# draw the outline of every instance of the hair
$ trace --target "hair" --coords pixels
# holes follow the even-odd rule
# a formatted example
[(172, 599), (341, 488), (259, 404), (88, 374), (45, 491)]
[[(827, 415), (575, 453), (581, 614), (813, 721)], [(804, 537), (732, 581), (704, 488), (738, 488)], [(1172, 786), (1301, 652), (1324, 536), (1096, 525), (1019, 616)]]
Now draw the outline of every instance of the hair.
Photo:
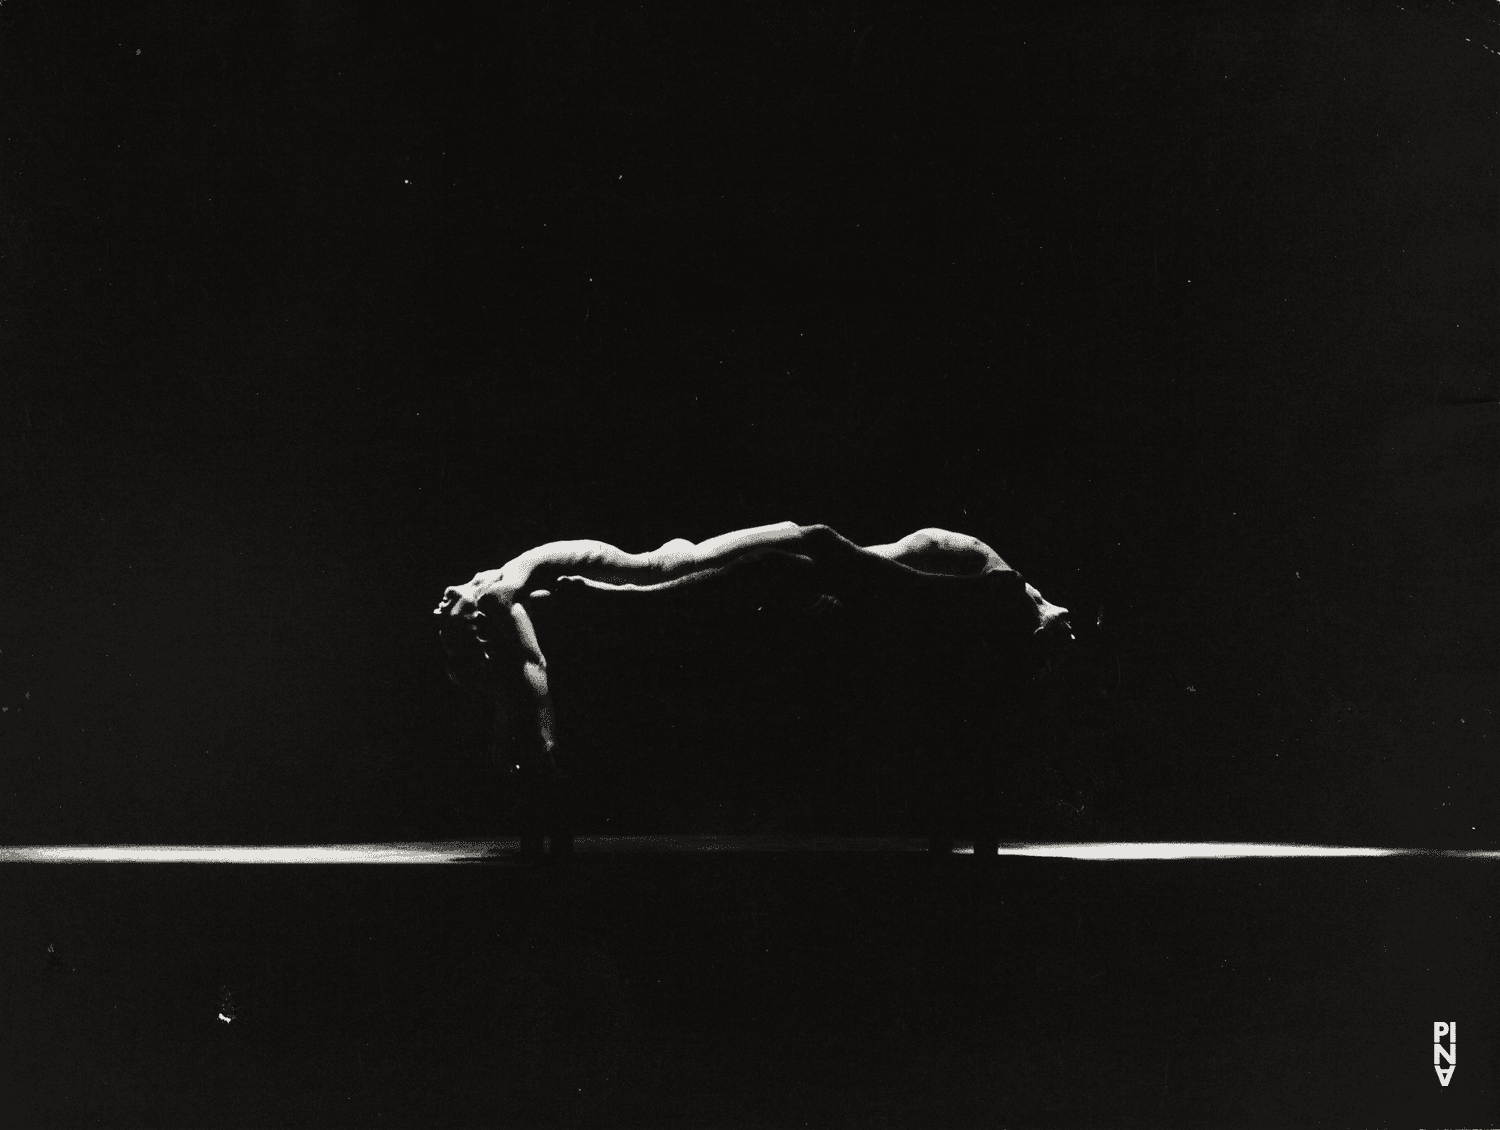
[(473, 690), (482, 690), (485, 667), (489, 660), (489, 637), (486, 629), (485, 614), (471, 603), (467, 605), (456, 589), (449, 588), (433, 613), (440, 618), (439, 634), (445, 655), (445, 665), (450, 680), (459, 686)]
[(1043, 624), (1033, 635), (1034, 648), (1038, 663), (1038, 679), (1044, 678), (1063, 664), (1067, 659), (1075, 642), (1075, 637), (1067, 617), (1059, 615)]

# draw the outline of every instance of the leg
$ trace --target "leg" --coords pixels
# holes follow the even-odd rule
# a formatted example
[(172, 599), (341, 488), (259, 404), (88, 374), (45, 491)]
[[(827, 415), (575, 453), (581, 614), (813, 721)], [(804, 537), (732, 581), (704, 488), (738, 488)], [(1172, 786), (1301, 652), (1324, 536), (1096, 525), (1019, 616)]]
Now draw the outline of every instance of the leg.
[(573, 853), (573, 824), (574, 806), (572, 800), (573, 780), (568, 772), (559, 766), (554, 756), (549, 758), (551, 776), (543, 787), (543, 821), (549, 844), (549, 863), (563, 863), (570, 859)]
[(1000, 774), (1004, 761), (991, 743), (1005, 739), (990, 726), (983, 726), (972, 730), (961, 739), (965, 748), (961, 773), (962, 792), (966, 799), (965, 824), (974, 841), (973, 854), (982, 867), (996, 863), (1005, 822)]
[(925, 750), (923, 759), (926, 763), (926, 770), (928, 801), (926, 817), (929, 854), (935, 857), (945, 857), (953, 853), (955, 846), (955, 826), (953, 797), (948, 774), (951, 752), (938, 743), (939, 748)]
[(986, 830), (976, 833), (974, 841), (974, 856), (986, 864), (998, 860), (998, 853), (1001, 840), (998, 832), (991, 829)]
[(544, 836), (541, 830), (541, 822), (536, 819), (529, 819), (523, 830), (520, 843), (520, 853), (522, 861), (530, 865), (535, 865), (541, 862), (543, 855)]
[(509, 780), (510, 813), (519, 826), (521, 859), (534, 865), (542, 860), (545, 836), (554, 827), (558, 775), (554, 756), (556, 744), (552, 739), (550, 699), (541, 700), (531, 682), (523, 677), (508, 679), (492, 688), (493, 728), (491, 740), (491, 760), (495, 771)]

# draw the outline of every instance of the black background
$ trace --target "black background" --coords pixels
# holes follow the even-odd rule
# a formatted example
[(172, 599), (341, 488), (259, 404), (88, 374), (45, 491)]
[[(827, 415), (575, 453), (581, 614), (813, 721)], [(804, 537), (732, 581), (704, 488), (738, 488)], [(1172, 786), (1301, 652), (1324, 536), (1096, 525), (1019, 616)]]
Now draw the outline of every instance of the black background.
[[(1089, 719), (1066, 732), (1091, 751), (1032, 783), (1042, 832), (1088, 838), (1281, 839), (1416, 846), (1497, 846), (1496, 680), (1497, 15), (1480, 3), (1108, 5), (641, 5), (68, 5), (5, 0), (0, 28), (0, 837), (8, 842), (308, 842), (475, 836), (497, 828), (473, 706), (444, 677), (430, 612), (443, 588), (543, 540), (589, 535), (635, 549), (769, 521), (825, 522), (864, 543), (932, 524), (979, 535), (1075, 616)], [(1392, 1095), (1430, 1099), (1429, 1024), (1447, 1014), (1491, 1041), (1494, 880), (1430, 862), (1373, 872), (1198, 864), (1179, 872), (1006, 872), (991, 888), (933, 887), (925, 873), (755, 862), (584, 870), (577, 890), (498, 871), (334, 871), (288, 881), (256, 869), (7, 875), (7, 1064), (32, 1083), (36, 1120), (184, 1124), (480, 1121), (491, 1047), (508, 1047), (519, 1120), (896, 1124), (1292, 1122), (1386, 1113)], [(662, 832), (702, 823), (647, 771), (616, 811), (650, 810)], [(1480, 1111), (1492, 1041), (1459, 1077)], [(214, 1020), (226, 985), (240, 994), (237, 1027)]]
[(12, 1), (1, 12), (4, 253), (0, 669), (3, 823), (12, 842), (189, 839), (260, 842), (470, 834), (485, 826), (476, 720), (442, 676), (429, 611), (443, 587), (553, 537), (594, 536), (636, 549), (767, 521), (825, 522), (865, 543), (933, 524), (980, 535), (1098, 636), (1111, 772), (1080, 778), (1093, 834), (1494, 845), (1495, 529), (1495, 23), (1479, 6), (1208, 5), (1169, 15), (1134, 6), (753, 6), (749, 11), (523, 5), (435, 13), (412, 5), (37, 5)]

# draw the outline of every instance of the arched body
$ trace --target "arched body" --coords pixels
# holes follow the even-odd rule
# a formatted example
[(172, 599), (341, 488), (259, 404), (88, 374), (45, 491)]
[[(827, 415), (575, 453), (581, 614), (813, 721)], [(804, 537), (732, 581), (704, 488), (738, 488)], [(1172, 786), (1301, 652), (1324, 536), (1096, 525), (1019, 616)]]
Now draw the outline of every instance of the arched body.
[[(890, 645), (920, 657), (923, 649), (997, 657), (1008, 681), (1016, 682), (1018, 672), (1046, 668), (1072, 638), (1064, 609), (1048, 602), (988, 546), (974, 537), (938, 529), (923, 529), (889, 544), (860, 547), (826, 526), (785, 522), (731, 532), (696, 544), (679, 538), (646, 553), (629, 553), (596, 540), (560, 541), (539, 546), (446, 592), (436, 611), (451, 679), (483, 693), (494, 709), (497, 758), (508, 768), (548, 775), (559, 734), (543, 638), (539, 638), (533, 614), (545, 602), (583, 588), (596, 598), (629, 594), (636, 605), (656, 606), (650, 594), (677, 593), (772, 558), (799, 587), (867, 622), (889, 624)], [(977, 678), (988, 665), (977, 660), (967, 663)]]

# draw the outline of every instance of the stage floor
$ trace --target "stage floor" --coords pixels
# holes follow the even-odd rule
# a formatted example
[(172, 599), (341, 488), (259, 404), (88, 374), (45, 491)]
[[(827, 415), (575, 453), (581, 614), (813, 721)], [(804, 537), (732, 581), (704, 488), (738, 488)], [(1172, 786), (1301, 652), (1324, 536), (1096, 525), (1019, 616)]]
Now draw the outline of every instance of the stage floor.
[[(489, 840), (303, 845), (77, 845), (0, 846), (0, 863), (197, 863), (220, 864), (434, 864), (519, 862), (520, 841)], [(1488, 851), (1241, 842), (1075, 842), (1071, 843), (1015, 843), (1000, 845), (999, 856), (1100, 861), (1272, 858), (1368, 858), (1415, 856), (1500, 860), (1500, 852)], [(926, 853), (926, 840), (913, 837), (853, 837), (763, 834), (759, 835), (693, 835), (579, 836), (574, 843), (574, 854), (707, 853)], [(973, 843), (958, 840), (953, 854), (973, 855)]]
[[(1013, 845), (1003, 860), (932, 859), (916, 840), (583, 837), (567, 868), (513, 866), (511, 843), (8, 849), (0, 875), (0, 1089), (14, 1125), (307, 1126), (1435, 1126), (1500, 1125), (1494, 1069), (1500, 1028), (1500, 872), (1493, 855), (1373, 854), (1266, 857), (1286, 845)], [(1433, 1021), (1458, 1022), (1457, 1074), (1441, 1088), (1431, 1067)], [(119, 862), (362, 863), (376, 866), (105, 866)], [(378, 866), (478, 861), (494, 866)]]

